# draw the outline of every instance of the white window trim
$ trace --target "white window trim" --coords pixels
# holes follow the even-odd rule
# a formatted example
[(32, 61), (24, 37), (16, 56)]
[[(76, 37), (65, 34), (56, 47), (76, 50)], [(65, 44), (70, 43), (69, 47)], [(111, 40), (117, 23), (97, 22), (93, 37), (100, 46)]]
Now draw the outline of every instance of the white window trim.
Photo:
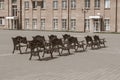
[(62, 0), (62, 9), (67, 9), (67, 0)]
[(37, 1), (34, 1), (35, 3), (33, 8), (33, 1), (32, 3), (32, 7), (33, 9), (37, 9)]
[[(62, 29), (65, 30), (66, 30), (67, 26), (67, 20), (68, 19), (64, 18), (62, 20)], [(63, 20), (64, 20), (64, 21), (63, 22)]]
[(0, 10), (3, 10), (4, 8), (4, 0), (2, 1), (0, 1)]
[(13, 5), (12, 8), (12, 16), (17, 16), (17, 12), (18, 8), (17, 10), (17, 5)]
[(25, 1), (24, 3), (25, 9), (29, 9), (29, 1)]
[(41, 18), (41, 30), (45, 30), (45, 18)]
[(90, 19), (85, 19), (85, 30), (88, 31), (90, 30)]
[(58, 29), (58, 18), (54, 18), (53, 21), (53, 29), (56, 30)]
[(76, 0), (71, 0), (71, 9), (76, 9)]
[[(104, 21), (104, 23), (105, 31), (109, 31), (110, 29), (110, 18), (105, 18)], [(109, 24), (105, 24), (107, 23), (105, 21), (108, 20), (109, 20)]]
[(53, 0), (53, 9), (58, 9), (58, 0)]
[(75, 30), (76, 28), (76, 19), (71, 18), (71, 30)]
[(91, 8), (90, 7), (90, 0), (86, 0), (88, 1), (85, 0), (85, 7), (87, 9)]
[[(37, 18), (34, 18), (32, 21), (32, 27), (33, 29), (37, 29)], [(35, 22), (34, 23), (34, 21), (35, 21)]]
[(46, 9), (46, 0), (42, 0), (42, 9)]
[(101, 4), (100, 5), (100, 0), (95, 0), (95, 9), (99, 9)]
[(110, 7), (110, 5), (111, 1), (109, 0), (104, 0), (104, 5), (105, 9), (109, 9)]
[(29, 24), (30, 26), (29, 22), (29, 18), (25, 18), (25, 29), (29, 29)]

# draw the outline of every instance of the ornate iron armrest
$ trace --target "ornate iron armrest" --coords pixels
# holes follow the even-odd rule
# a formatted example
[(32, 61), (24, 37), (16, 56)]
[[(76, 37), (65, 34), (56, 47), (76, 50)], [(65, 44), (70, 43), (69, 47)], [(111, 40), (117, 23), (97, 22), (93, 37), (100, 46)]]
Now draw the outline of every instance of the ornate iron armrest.
[(85, 45), (87, 45), (83, 42), (85, 42), (83, 39), (82, 41), (78, 41), (78, 44)]
[(102, 39), (99, 40), (105, 42), (106, 42), (105, 39), (106, 38), (102, 38)]

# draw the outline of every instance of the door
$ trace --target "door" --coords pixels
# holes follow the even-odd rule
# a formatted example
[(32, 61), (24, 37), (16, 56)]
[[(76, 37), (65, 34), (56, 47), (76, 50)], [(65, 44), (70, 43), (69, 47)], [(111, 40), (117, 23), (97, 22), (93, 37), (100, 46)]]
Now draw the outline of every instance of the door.
[(100, 20), (94, 20), (94, 32), (100, 32)]
[(16, 19), (12, 19), (11, 23), (12, 21), (12, 29), (18, 29), (18, 20)]

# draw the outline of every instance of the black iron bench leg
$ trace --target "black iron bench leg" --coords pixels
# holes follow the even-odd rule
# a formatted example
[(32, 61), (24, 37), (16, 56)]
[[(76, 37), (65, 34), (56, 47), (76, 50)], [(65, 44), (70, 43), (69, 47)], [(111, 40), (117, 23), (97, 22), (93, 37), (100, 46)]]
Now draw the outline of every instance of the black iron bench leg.
[(45, 52), (44, 50), (42, 57), (44, 57), (45, 53)]
[(15, 50), (15, 46), (12, 52), (14, 55)]
[(39, 60), (41, 60), (39, 53), (40, 52), (37, 53), (38, 55)]
[(30, 56), (29, 60), (31, 60), (32, 56), (33, 56), (33, 52), (32, 50)]
[(53, 57), (53, 52), (50, 51), (51, 57), (52, 59)]
[(62, 48), (61, 53), (62, 55), (63, 50)]
[(68, 49), (68, 53), (70, 54), (70, 49)]
[(59, 54), (60, 57), (61, 55), (60, 50), (58, 50)]

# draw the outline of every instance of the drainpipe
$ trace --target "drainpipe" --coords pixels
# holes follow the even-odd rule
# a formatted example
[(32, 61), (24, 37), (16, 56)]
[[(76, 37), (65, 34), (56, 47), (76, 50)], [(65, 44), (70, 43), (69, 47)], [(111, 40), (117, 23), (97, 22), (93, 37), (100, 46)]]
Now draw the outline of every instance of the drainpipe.
[(68, 30), (69, 32), (69, 25), (70, 27), (69, 21), (70, 23), (70, 16), (69, 15), (70, 15), (69, 11), (70, 13), (70, 4), (69, 6), (70, 0), (68, 0)]
[[(9, 30), (10, 28), (10, 22), (8, 18), (8, 28)], [(9, 8), (10, 4), (9, 6), (9, 0), (8, 1), (8, 16), (9, 18)]]
[(20, 24), (19, 29), (22, 29), (22, 0), (20, 0), (20, 17), (19, 21), (20, 19)]
[(118, 3), (118, 0), (116, 0), (116, 10), (115, 21), (115, 31), (116, 33), (118, 28), (117, 23), (117, 14), (118, 16), (117, 12), (118, 8), (117, 10), (118, 5), (117, 7)]

